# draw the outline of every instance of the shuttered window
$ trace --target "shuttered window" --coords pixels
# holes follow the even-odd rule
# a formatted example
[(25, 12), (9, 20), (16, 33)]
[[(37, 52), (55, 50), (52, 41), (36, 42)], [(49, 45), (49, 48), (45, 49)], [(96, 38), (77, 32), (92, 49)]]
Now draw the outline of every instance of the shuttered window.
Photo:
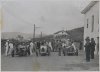
[(87, 20), (87, 29), (88, 27), (88, 18)]
[(91, 32), (95, 31), (94, 30), (94, 15), (92, 15), (92, 27)]

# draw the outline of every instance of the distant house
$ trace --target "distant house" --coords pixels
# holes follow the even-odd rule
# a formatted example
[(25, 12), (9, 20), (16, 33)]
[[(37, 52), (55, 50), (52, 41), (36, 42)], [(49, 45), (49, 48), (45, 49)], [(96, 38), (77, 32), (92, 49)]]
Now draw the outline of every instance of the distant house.
[(85, 23), (84, 21), (84, 42), (85, 44), (85, 39), (88, 35), (90, 38), (94, 38), (96, 43), (96, 48), (95, 49), (97, 53), (99, 49), (99, 1), (92, 1), (87, 5), (89, 6), (85, 6), (87, 7), (83, 10), (82, 11), (81, 13), (84, 14), (85, 18), (84, 19)]
[(70, 38), (70, 36), (66, 31), (62, 30), (60, 31), (59, 31), (55, 33), (54, 34), (54, 38), (57, 40), (61, 40)]

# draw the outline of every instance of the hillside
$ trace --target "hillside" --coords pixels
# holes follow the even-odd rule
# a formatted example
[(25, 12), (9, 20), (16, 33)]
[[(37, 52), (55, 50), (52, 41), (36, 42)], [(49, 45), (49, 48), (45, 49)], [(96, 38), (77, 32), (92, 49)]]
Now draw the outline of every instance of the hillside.
[[(33, 38), (33, 34), (26, 33), (16, 32), (5, 32), (1, 33), (1, 38), (4, 39), (16, 38), (19, 34), (20, 35), (24, 37), (24, 39), (29, 39)], [(36, 39), (38, 37), (40, 37), (40, 35), (36, 35)]]
[(71, 37), (72, 39), (78, 41), (82, 41), (83, 40), (84, 32), (84, 27), (79, 27), (81, 28), (77, 28), (70, 30), (66, 31)]

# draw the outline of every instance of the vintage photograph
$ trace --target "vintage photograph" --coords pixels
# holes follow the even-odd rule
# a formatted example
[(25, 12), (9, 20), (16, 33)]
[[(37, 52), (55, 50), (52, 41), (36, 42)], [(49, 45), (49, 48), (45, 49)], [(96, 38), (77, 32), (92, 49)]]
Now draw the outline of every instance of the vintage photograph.
[(99, 71), (99, 0), (1, 0), (0, 14), (1, 32), (1, 71)]

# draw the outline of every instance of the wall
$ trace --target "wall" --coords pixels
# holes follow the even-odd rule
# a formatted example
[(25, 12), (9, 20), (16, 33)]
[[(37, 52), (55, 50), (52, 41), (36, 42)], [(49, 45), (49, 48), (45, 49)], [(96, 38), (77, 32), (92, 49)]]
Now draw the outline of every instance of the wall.
[[(94, 38), (96, 43), (97, 43), (97, 37), (99, 37), (99, 30), (98, 32), (99, 26), (99, 22), (98, 24), (99, 16), (99, 2), (97, 3), (87, 12), (86, 12), (85, 17), (84, 21), (85, 19), (84, 30), (84, 45), (85, 43), (85, 39), (88, 35), (90, 38)], [(95, 31), (91, 32), (92, 26), (92, 15), (94, 15), (94, 30)], [(88, 20), (88, 29), (87, 26), (87, 18)], [(97, 48), (94, 49), (96, 50), (95, 53), (97, 53)], [(96, 45), (96, 47), (97, 47), (97, 46)]]

